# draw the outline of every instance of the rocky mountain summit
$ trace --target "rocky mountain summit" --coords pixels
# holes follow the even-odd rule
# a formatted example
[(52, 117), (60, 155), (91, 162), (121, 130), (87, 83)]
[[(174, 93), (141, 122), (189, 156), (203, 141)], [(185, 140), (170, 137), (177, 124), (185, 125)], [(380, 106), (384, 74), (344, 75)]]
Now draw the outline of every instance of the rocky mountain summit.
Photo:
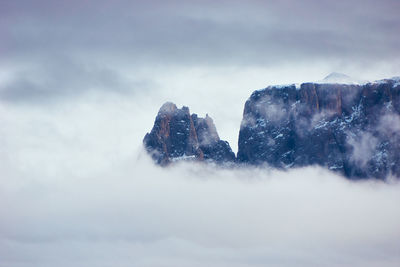
[(177, 108), (175, 104), (167, 101), (160, 109), (157, 116), (152, 131), (145, 136), (143, 141), (146, 149), (158, 164), (165, 165), (174, 161), (183, 160), (189, 160), (212, 161), (218, 163), (222, 163), (233, 162), (235, 159), (235, 155), (232, 151), (227, 141), (220, 140), (218, 133), (212, 119), (207, 114), (205, 118), (198, 117), (197, 114), (190, 114), (188, 107)]
[(179, 109), (172, 103), (165, 103), (158, 113), (152, 131), (145, 136), (144, 145), (155, 161), (162, 165), (181, 159), (192, 159), (222, 163), (234, 163), (238, 166), (245, 165), (267, 165), (277, 168), (284, 169), (314, 165), (322, 166), (352, 179), (369, 178), (385, 179), (389, 175), (400, 177), (400, 77), (365, 83), (343, 83), (343, 80), (350, 80), (350, 77), (335, 73), (320, 82), (296, 85), (270, 86), (264, 89), (255, 91), (246, 102), (239, 134), (238, 151), (236, 159), (228, 143), (219, 139), (214, 123), (210, 117), (200, 118), (195, 114), (191, 115), (187, 107)]
[(237, 158), (239, 162), (258, 165), (264, 163), (277, 168), (286, 168), (313, 165), (319, 165), (341, 173), (349, 178), (364, 178), (371, 177), (384, 179), (389, 173), (400, 177), (400, 78), (394, 78), (360, 85), (354, 84), (324, 83), (304, 83), (299, 86), (292, 85), (286, 86), (272, 86), (254, 92), (246, 102), (239, 137)]

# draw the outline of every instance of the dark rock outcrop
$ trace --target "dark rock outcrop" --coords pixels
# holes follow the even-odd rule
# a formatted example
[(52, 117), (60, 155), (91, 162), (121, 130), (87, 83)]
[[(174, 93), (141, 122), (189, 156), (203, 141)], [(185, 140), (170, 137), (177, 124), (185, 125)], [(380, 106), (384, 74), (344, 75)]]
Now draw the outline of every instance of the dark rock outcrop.
[(160, 109), (157, 116), (152, 131), (145, 136), (143, 141), (146, 149), (152, 156), (152, 157), (158, 164), (165, 165), (173, 161), (193, 159), (203, 161), (212, 161), (218, 163), (223, 163), (234, 162), (235, 156), (227, 142), (220, 139), (213, 121), (207, 114), (205, 118), (201, 118), (194, 114), (190, 114), (188, 107), (183, 107), (179, 110), (174, 103), (166, 102)]
[[(256, 165), (264, 164), (283, 169), (313, 165), (319, 165), (340, 173), (351, 179), (370, 178), (384, 179), (390, 175), (400, 177), (400, 78), (392, 78), (364, 84), (351, 84), (329, 83), (325, 80), (320, 83), (304, 83), (299, 86), (292, 85), (284, 86), (271, 86), (264, 89), (255, 91), (247, 101), (245, 105), (239, 136), (237, 159), (226, 141), (221, 141), (211, 117), (200, 118), (195, 114), (191, 114), (186, 106), (179, 110), (173, 103), (167, 103), (162, 106), (156, 118), (153, 129), (145, 137), (143, 141), (146, 149), (158, 164), (165, 165), (173, 161), (189, 159), (219, 163), (232, 163)], [(350, 77), (341, 75), (339, 78), (346, 80)], [(334, 77), (327, 77), (338, 79), (337, 73)]]
[(320, 165), (341, 173), (350, 178), (367, 178), (371, 177), (383, 179), (389, 174), (400, 176), (400, 83), (398, 78), (383, 80), (362, 85), (331, 84), (315, 83), (305, 83), (298, 87), (294, 85), (284, 86), (271, 86), (262, 90), (255, 91), (246, 102), (239, 137), (237, 161), (256, 165), (266, 163), (274, 167), (281, 168), (298, 167), (312, 165)]

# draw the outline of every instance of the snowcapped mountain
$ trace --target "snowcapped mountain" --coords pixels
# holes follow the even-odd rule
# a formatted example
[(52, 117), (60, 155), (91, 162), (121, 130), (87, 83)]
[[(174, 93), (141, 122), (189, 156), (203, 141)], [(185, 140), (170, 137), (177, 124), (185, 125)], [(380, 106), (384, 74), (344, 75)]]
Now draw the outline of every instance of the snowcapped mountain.
[(196, 114), (190, 115), (188, 108), (177, 109), (172, 103), (165, 104), (158, 114), (153, 129), (144, 139), (144, 144), (147, 150), (159, 164), (165, 164), (176, 160), (189, 157), (199, 160), (206, 160), (218, 163), (235, 162), (238, 166), (267, 164), (273, 167), (283, 169), (313, 165), (323, 166), (333, 171), (338, 172), (351, 179), (368, 178), (386, 179), (389, 175), (400, 177), (400, 77), (359, 84), (345, 74), (332, 73), (321, 82), (274, 86), (253, 92), (245, 104), (239, 135), (237, 158), (232, 152), (227, 142), (220, 140), (210, 117), (198, 118)]
[(362, 85), (354, 84), (324, 83), (304, 83), (297, 89), (293, 86), (281, 87), (277, 88), (273, 87), (255, 91), (246, 102), (239, 137), (239, 149), (237, 157), (239, 162), (250, 164), (262, 164), (266, 163), (277, 168), (287, 168), (314, 165), (324, 166), (330, 170), (339, 172), (350, 178), (363, 178), (372, 177), (382, 179), (392, 174), (400, 177), (400, 89), (399, 82), (395, 79), (387, 79)]
[(364, 84), (368, 82), (366, 81), (361, 80), (348, 76), (348, 75), (336, 72), (332, 72), (323, 79), (322, 80), (317, 82), (318, 83), (340, 84)]

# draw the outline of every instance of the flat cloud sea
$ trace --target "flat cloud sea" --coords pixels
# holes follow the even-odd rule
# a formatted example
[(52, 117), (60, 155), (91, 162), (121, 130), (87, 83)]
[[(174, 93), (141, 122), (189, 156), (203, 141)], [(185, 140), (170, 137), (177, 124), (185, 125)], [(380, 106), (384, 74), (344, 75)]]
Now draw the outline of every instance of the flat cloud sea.
[(352, 182), (322, 169), (310, 167), (283, 172), (266, 168), (225, 169), (194, 163), (182, 163), (166, 168), (155, 166), (142, 148), (143, 126), (147, 111), (153, 116), (155, 112), (125, 98), (101, 98), (97, 96), (61, 105), (41, 107), (2, 105), (2, 181), (0, 187), (0, 210), (3, 215), (0, 225), (0, 266), (248, 266), (343, 266), (397, 266), (399, 262), (400, 186), (396, 181), (386, 183), (374, 181)]

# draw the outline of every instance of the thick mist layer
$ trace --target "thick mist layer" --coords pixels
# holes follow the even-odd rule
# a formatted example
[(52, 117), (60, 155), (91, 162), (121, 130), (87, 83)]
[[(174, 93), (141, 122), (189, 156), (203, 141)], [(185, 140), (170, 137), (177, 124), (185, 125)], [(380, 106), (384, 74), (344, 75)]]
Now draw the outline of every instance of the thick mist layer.
[(2, 181), (0, 185), (0, 210), (2, 217), (0, 224), (0, 266), (230, 266), (398, 266), (399, 262), (400, 187), (398, 183), (366, 182), (351, 182), (319, 168), (295, 169), (289, 172), (279, 172), (267, 168), (226, 170), (195, 163), (182, 163), (169, 168), (161, 168), (154, 165), (142, 148), (141, 142), (146, 124), (151, 125), (156, 111), (139, 104), (136, 99), (96, 94), (76, 101), (41, 107), (2, 104), (1, 153)]
[[(124, 1), (75, 1), (16, 1), (0, 1), (0, 260), (0, 267), (123, 267), (153, 267), (344, 266), (399, 266), (400, 262), (400, 187), (398, 183), (363, 182), (353, 183), (323, 170), (311, 168), (280, 172), (266, 169), (229, 170), (187, 163), (164, 169), (155, 166), (142, 148), (143, 137), (151, 128), (159, 107), (167, 101), (190, 107), (190, 111), (204, 117), (207, 112), (213, 119), (221, 139), (228, 140), (235, 153), (244, 103), (253, 91), (274, 84), (298, 83), (320, 80), (332, 71), (339, 71), (361, 80), (375, 80), (399, 75), (399, 0), (305, 1)], [(394, 131), (392, 116), (382, 120), (382, 124)], [(370, 144), (362, 139), (361, 144)]]
[(399, 261), (399, 230), (400, 217), (398, 209), (400, 187), (396, 185), (366, 183), (354, 184), (317, 169), (304, 169), (286, 173), (251, 170), (234, 171), (206, 169), (201, 166), (182, 165), (168, 170), (156, 169), (151, 163), (142, 160), (129, 166), (120, 166), (118, 171), (81, 179), (63, 177), (56, 182), (44, 182), (39, 179), (16, 188), (3, 184), (1, 188), (2, 200), (1, 211), (4, 216), (1, 225), (1, 266), (217, 266), (319, 266), (397, 266)]

